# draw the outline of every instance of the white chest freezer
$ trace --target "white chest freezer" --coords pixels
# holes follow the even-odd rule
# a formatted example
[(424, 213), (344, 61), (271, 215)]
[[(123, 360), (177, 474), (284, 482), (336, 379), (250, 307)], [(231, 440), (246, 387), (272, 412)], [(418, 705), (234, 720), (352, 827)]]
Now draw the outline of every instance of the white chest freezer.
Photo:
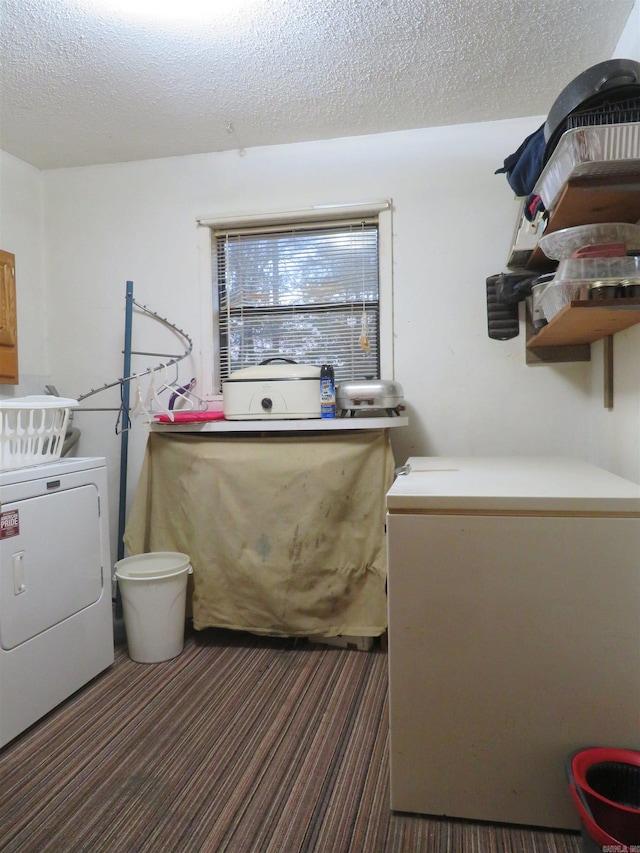
[(391, 807), (396, 810), (471, 819), (576, 829), (580, 826), (567, 789), (564, 761), (572, 751), (587, 746), (640, 748), (640, 486), (596, 467), (570, 458), (416, 458), (409, 459), (410, 474), (399, 476), (387, 494)]

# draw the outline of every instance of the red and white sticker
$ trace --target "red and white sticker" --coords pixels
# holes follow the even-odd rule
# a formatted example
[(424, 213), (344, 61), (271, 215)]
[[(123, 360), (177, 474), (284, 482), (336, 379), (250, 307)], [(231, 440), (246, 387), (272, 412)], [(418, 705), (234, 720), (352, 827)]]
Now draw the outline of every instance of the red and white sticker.
[(0, 540), (19, 535), (20, 531), (19, 520), (19, 514), (18, 510), (8, 510), (0, 512)]

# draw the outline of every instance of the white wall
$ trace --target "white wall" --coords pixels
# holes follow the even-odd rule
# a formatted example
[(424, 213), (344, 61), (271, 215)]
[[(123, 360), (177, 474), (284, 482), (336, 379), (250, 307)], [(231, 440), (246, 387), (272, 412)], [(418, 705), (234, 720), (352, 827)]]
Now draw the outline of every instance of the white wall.
[[(606, 468), (640, 482), (640, 325), (614, 336), (614, 410), (606, 410), (603, 405), (603, 343), (597, 343), (592, 346), (591, 398), (589, 424), (589, 453)], [(636, 0), (625, 29), (613, 54), (614, 58), (630, 58), (640, 62), (640, 0)]]
[(613, 54), (613, 58), (627, 58), (640, 60), (640, 0), (636, 0), (624, 30)]
[[(609, 412), (602, 405), (602, 346), (594, 345), (592, 363), (526, 366), (523, 335), (505, 343), (489, 340), (486, 329), (485, 278), (504, 269), (519, 207), (504, 177), (493, 172), (542, 121), (541, 117), (256, 149), (115, 165), (38, 172), (13, 157), (2, 155), (0, 210), (3, 248), (17, 253), (21, 366), (27, 377), (54, 382), (63, 395), (78, 396), (122, 376), (125, 281), (134, 280), (136, 299), (190, 332), (195, 342), (195, 358), (181, 366), (183, 380), (198, 374), (201, 330), (197, 217), (291, 209), (316, 204), (393, 199), (395, 349), (396, 378), (403, 384), (409, 406), (410, 426), (393, 434), (397, 461), (419, 454), (567, 454), (582, 457), (635, 480), (640, 480), (640, 325), (616, 336), (615, 407)], [(117, 519), (119, 438), (115, 433), (115, 411), (77, 413), (82, 455), (106, 455), (109, 459), (112, 527)], [(134, 324), (134, 349), (181, 351), (183, 343), (138, 314)], [(138, 422), (130, 434), (130, 497), (140, 468), (147, 434)], [(118, 393), (114, 390), (90, 397), (82, 406), (118, 408)], [(142, 370), (157, 359), (141, 357), (134, 363)]]
[(47, 303), (43, 259), (43, 238), (44, 230), (42, 204), (42, 179), (39, 170), (0, 150), (0, 249), (14, 254), (16, 259), (16, 291), (18, 326), (18, 349), (20, 386), (0, 386), (0, 397), (18, 396), (28, 393), (44, 393), (44, 386), (48, 381), (47, 335)]
[[(50, 171), (43, 174), (47, 228), (46, 249), (50, 308), (52, 378), (64, 395), (76, 396), (121, 376), (125, 281), (134, 280), (136, 299), (191, 333), (198, 349), (201, 340), (196, 217), (241, 212), (288, 209), (323, 203), (343, 203), (391, 197), (394, 205), (394, 284), (396, 355), (396, 377), (403, 385), (409, 406), (410, 426), (394, 435), (397, 461), (419, 454), (473, 454), (562, 453), (603, 461), (602, 451), (589, 440), (592, 401), (591, 366), (585, 363), (537, 367), (525, 366), (524, 335), (505, 343), (487, 338), (485, 278), (504, 268), (519, 207), (504, 177), (493, 172), (541, 119), (525, 119), (247, 150), (245, 156), (232, 152), (114, 165)], [(81, 455), (106, 454), (111, 460), (113, 502), (116, 492), (118, 443), (114, 412), (77, 414), (76, 423), (82, 430)], [(134, 348), (154, 351), (168, 342), (145, 318), (135, 318)], [(132, 431), (130, 481), (135, 484), (146, 436), (140, 423)], [(629, 477), (639, 476), (632, 448), (622, 448), (615, 466)], [(85, 405), (118, 405), (117, 394), (107, 393), (90, 398)], [(185, 380), (196, 372), (197, 366), (186, 365), (180, 374)], [(143, 369), (153, 358), (136, 362)]]
[[(196, 216), (244, 211), (288, 209), (324, 202), (345, 202), (391, 197), (394, 203), (394, 262), (396, 377), (402, 382), (411, 410), (411, 425), (396, 442), (399, 459), (411, 454), (565, 452), (602, 461), (604, 449), (589, 441), (589, 417), (600, 416), (601, 397), (594, 365), (580, 364), (528, 367), (524, 363), (524, 334), (509, 342), (490, 341), (486, 332), (485, 277), (503, 269), (518, 209), (504, 176), (495, 176), (493, 171), (539, 121), (530, 119), (248, 150), (247, 154), (225, 153), (45, 173), (52, 373), (63, 394), (77, 395), (121, 375), (125, 280), (133, 279), (137, 298), (191, 333), (198, 347), (200, 339)], [(112, 415), (86, 414), (81, 424), (84, 433), (82, 452), (98, 452), (114, 428)], [(162, 342), (144, 318), (135, 321), (134, 348), (153, 349)], [(622, 447), (616, 467), (627, 465), (627, 476), (637, 475), (634, 447)], [(620, 385), (631, 366), (618, 358), (616, 377)], [(625, 418), (618, 418), (619, 394), (613, 413), (605, 413), (624, 430)], [(113, 395), (99, 395), (91, 399), (98, 405), (117, 402)], [(190, 366), (181, 371), (184, 379), (198, 368)], [(633, 341), (637, 329), (623, 333)]]

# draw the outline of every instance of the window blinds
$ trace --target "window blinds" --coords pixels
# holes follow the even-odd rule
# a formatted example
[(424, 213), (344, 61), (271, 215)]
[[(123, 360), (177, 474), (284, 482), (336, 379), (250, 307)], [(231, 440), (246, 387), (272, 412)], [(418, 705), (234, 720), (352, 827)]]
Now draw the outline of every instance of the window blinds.
[(379, 314), (378, 233), (377, 218), (319, 224), (314, 223), (214, 231), (218, 294), (221, 379), (240, 368), (258, 364), (266, 358), (281, 356), (306, 364), (333, 363), (337, 381), (368, 376), (379, 378)]

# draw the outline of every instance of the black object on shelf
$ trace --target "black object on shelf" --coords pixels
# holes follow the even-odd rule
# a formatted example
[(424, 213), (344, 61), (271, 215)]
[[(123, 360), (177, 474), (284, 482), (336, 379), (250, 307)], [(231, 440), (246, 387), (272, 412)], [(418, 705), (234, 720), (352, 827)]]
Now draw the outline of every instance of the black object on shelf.
[(568, 120), (577, 113), (597, 110), (603, 105), (609, 105), (640, 96), (640, 63), (632, 59), (616, 58), (599, 63), (585, 70), (570, 82), (560, 93), (551, 107), (544, 125), (544, 137), (547, 143), (544, 155), (544, 164), (548, 161), (568, 125)]
[(488, 335), (491, 339), (500, 340), (509, 340), (519, 335), (518, 303), (507, 303), (498, 299), (496, 289), (499, 275), (486, 278), (486, 290)]

